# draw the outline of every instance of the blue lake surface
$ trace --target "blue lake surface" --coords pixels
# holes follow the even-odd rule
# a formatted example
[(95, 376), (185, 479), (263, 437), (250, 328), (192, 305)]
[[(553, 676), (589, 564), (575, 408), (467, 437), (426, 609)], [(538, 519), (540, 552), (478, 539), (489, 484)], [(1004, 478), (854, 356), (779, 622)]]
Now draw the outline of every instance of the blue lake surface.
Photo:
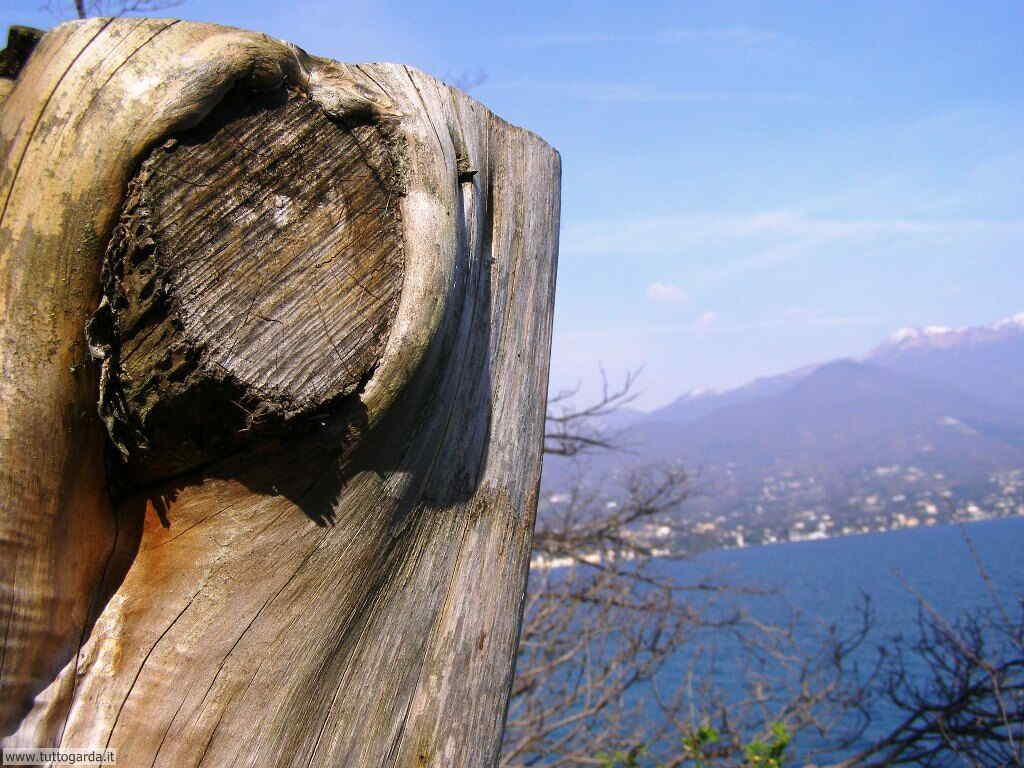
[(691, 560), (672, 563), (672, 573), (682, 580), (713, 570), (759, 586), (776, 587), (803, 610), (827, 620), (841, 620), (862, 591), (872, 595), (881, 628), (896, 631), (913, 624), (915, 597), (908, 587), (918, 592), (944, 614), (951, 615), (984, 601), (987, 592), (966, 536), (994, 583), (1006, 595), (1019, 594), (1024, 582), (1024, 517), (1014, 517), (956, 526), (941, 526), (704, 553)]
[[(991, 588), (999, 595), (1012, 615), (1019, 615), (1019, 602), (1024, 593), (1024, 517), (1015, 517), (956, 526), (929, 527), (847, 537), (705, 553), (687, 561), (662, 561), (658, 567), (682, 583), (704, 580), (710, 572), (727, 581), (779, 589), (779, 597), (758, 597), (741, 600), (752, 613), (770, 622), (784, 622), (794, 606), (807, 616), (848, 628), (862, 592), (871, 596), (876, 622), (871, 638), (859, 652), (865, 663), (876, 658), (877, 648), (893, 636), (916, 637), (918, 595), (950, 620), (965, 611), (992, 604)], [(726, 688), (740, 684), (728, 678), (739, 673), (730, 666), (729, 647), (725, 647), (720, 683)], [(894, 724), (894, 714), (882, 712), (867, 736), (879, 735)], [(680, 674), (686, 660), (664, 670), (667, 675)], [(979, 574), (979, 562), (989, 575), (989, 587)]]

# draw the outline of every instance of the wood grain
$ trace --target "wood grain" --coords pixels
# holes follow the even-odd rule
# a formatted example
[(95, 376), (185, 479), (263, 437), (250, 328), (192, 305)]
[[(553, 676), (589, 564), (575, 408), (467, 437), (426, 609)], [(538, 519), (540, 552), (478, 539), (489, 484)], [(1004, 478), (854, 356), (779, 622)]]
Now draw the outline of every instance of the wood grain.
[[(128, 766), (485, 766), (495, 764), (513, 670), (539, 479), (559, 218), (559, 156), (539, 138), (498, 118), (464, 94), (403, 65), (343, 65), (254, 33), (169, 20), (117, 19), (64, 24), (42, 39), (0, 112), (3, 161), (0, 189), (0, 300), (7, 321), (0, 333), (0, 493), (0, 632), (0, 740), (5, 745), (112, 746)], [(225, 392), (203, 394), (216, 381), (229, 382), (245, 411), (274, 415), (239, 441), (237, 415), (218, 420)], [(111, 504), (105, 456), (124, 452), (120, 497)], [(200, 424), (219, 436), (211, 445), (189, 437)], [(305, 179), (272, 170), (295, 157)], [(99, 404), (101, 385), (123, 399)]]
[(378, 364), (397, 306), (404, 270), (399, 198), (404, 194), (402, 142), (392, 123), (358, 115), (332, 119), (301, 90), (284, 88), (258, 93), (236, 88), (195, 128), (174, 136), (150, 152), (131, 181), (122, 213), (104, 259), (104, 302), (89, 326), (91, 345), (102, 362), (101, 414), (126, 466), (119, 477), (135, 486), (174, 476), (231, 453), (304, 414), (321, 417), (363, 386)]

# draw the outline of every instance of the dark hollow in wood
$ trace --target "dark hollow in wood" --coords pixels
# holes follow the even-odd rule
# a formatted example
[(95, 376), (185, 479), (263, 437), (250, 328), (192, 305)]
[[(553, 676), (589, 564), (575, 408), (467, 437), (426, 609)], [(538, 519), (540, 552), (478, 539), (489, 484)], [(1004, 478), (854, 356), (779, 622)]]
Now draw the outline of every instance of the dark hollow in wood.
[(237, 87), (202, 124), (154, 149), (133, 178), (104, 263), (104, 300), (89, 326), (90, 347), (101, 361), (100, 413), (136, 484), (176, 475), (237, 450), (253, 437), (323, 420), (331, 410), (352, 412), (351, 401), (370, 378), (383, 350), (400, 295), (404, 263), (398, 198), (403, 192), (403, 147), (393, 127), (367, 119), (334, 120), (298, 90), (258, 95)]

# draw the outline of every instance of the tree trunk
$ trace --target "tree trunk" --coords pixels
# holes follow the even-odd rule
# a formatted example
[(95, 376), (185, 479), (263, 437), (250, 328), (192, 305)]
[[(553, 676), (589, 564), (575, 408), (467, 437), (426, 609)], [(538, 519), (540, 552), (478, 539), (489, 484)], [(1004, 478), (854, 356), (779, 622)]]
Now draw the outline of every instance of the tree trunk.
[(513, 670), (539, 479), (558, 232), (560, 163), (557, 153), (531, 133), (503, 122), (464, 94), (403, 65), (340, 65), (259, 34), (204, 24), (150, 19), (94, 19), (62, 25), (44, 37), (2, 97), (0, 203), (0, 434), (0, 739), (5, 746), (112, 747), (122, 766), (481, 766), (495, 763)]

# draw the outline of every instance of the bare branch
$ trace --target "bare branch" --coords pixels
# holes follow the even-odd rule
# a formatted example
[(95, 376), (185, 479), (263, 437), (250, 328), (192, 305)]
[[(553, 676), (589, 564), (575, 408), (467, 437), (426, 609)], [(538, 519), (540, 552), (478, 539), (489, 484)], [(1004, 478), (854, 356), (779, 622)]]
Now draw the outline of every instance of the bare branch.
[[(765, 590), (710, 577), (681, 585), (668, 576), (657, 560), (677, 554), (693, 524), (684, 513), (693, 480), (679, 465), (633, 471), (607, 489), (578, 477), (573, 487), (539, 511), (517, 671), (500, 765), (504, 768), (527, 766), (714, 766), (726, 768), (749, 764), (746, 750), (752, 739), (768, 743), (776, 726), (797, 737), (792, 756), (799, 765), (819, 755), (854, 754), (831, 768), (898, 765), (945, 766), (951, 754), (967, 765), (1020, 766), (1024, 736), (1024, 600), (1017, 616), (1006, 607), (972, 544), (967, 540), (992, 605), (949, 621), (915, 591), (919, 608), (917, 640), (890, 639), (870, 662), (864, 652), (876, 626), (869, 595), (845, 627), (823, 624), (792, 609), (789, 620), (767, 623), (735, 601), (765, 594)], [(602, 396), (591, 405), (574, 406), (580, 388), (560, 392), (549, 400), (545, 452), (562, 456), (622, 448), (621, 436), (607, 433), (605, 418), (633, 400), (637, 373), (630, 373), (619, 388), (610, 388), (602, 370)], [(904, 715), (888, 732), (866, 743), (883, 705)], [(694, 734), (714, 732), (714, 739), (694, 740)]]
[(620, 434), (609, 431), (602, 422), (605, 418), (633, 402), (637, 396), (635, 385), (641, 369), (628, 372), (619, 387), (610, 387), (605, 371), (601, 367), (600, 374), (602, 384), (601, 395), (592, 403), (581, 406), (575, 405), (575, 399), (579, 392), (579, 386), (568, 390), (563, 390), (548, 398), (544, 451), (548, 454), (572, 457), (593, 449), (612, 450), (624, 450)]
[(69, 0), (44, 0), (41, 9), (47, 11), (62, 19), (71, 16), (82, 19), (94, 16), (113, 16), (117, 17), (132, 14), (144, 14), (176, 7), (182, 4), (185, 0)]

